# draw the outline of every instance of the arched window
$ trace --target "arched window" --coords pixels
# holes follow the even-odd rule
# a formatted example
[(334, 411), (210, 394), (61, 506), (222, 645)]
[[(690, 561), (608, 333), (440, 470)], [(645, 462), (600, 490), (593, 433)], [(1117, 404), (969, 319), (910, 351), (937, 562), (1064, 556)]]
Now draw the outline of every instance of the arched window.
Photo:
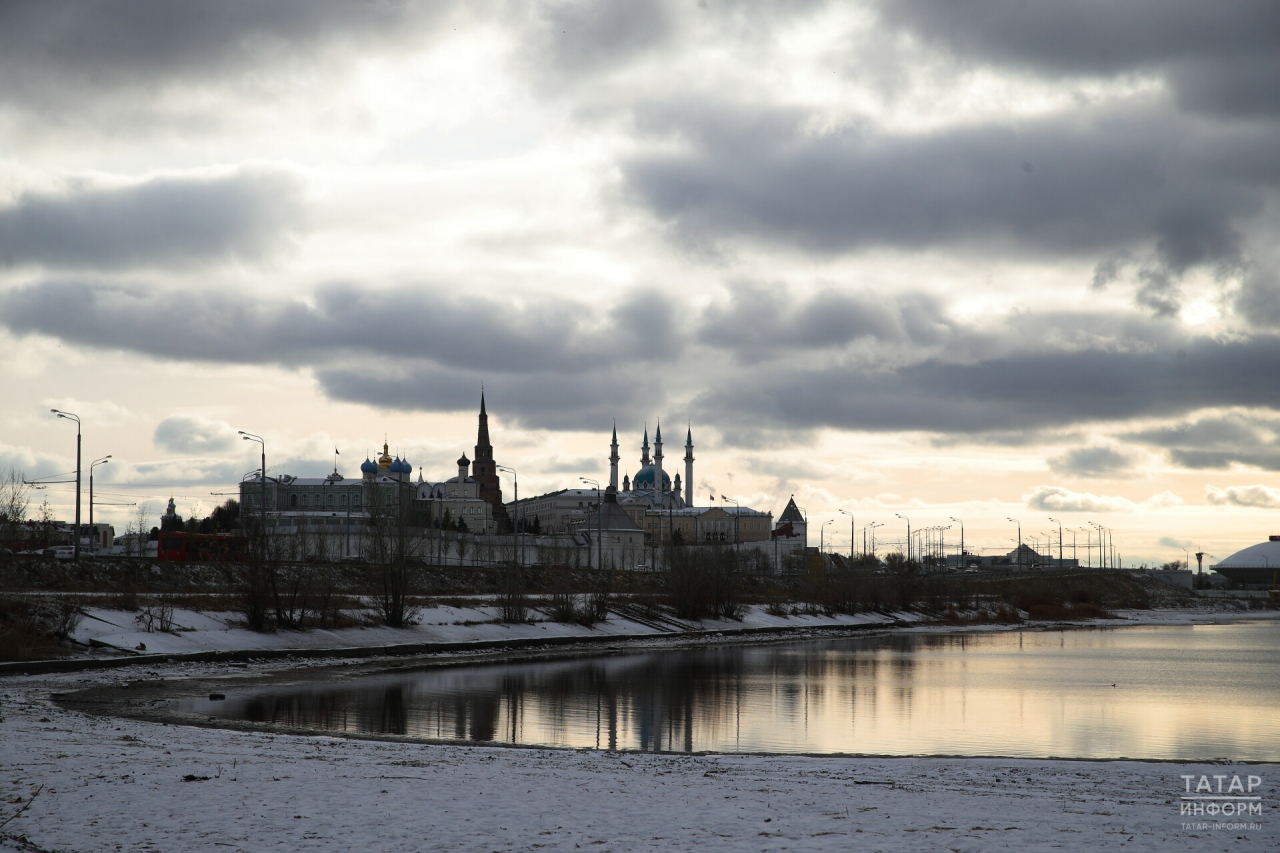
[(358, 494), (352, 496), (352, 502), (351, 500), (353, 506), (361, 506), (361, 498)]
[(348, 495), (344, 494), (340, 496), (340, 506), (346, 506), (348, 502)]
[(305, 493), (300, 496), (300, 505), (304, 507), (308, 505), (308, 497)]
[(334, 506), (334, 495), (328, 494), (326, 502), (328, 506)]
[(298, 507), (298, 497), (296, 493), (290, 495), (289, 503), (290, 507)]

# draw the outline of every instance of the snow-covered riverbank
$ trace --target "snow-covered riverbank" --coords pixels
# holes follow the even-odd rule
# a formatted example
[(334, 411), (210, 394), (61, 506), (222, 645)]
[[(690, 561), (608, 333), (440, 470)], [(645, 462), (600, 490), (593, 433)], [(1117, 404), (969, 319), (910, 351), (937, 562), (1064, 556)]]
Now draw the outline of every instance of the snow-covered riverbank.
[[(0, 821), (43, 785), (31, 808), (2, 830), (12, 835), (0, 849), (65, 851), (366, 850), (957, 850), (1274, 850), (1280, 843), (1273, 812), (1280, 765), (1212, 766), (1162, 763), (979, 759), (893, 759), (660, 755), (413, 744), (253, 733), (155, 724), (62, 710), (48, 695), (120, 679), (217, 674), (219, 667), (197, 664), (158, 670), (7, 678), (0, 682), (4, 719), (0, 726)], [(1179, 805), (1183, 774), (1256, 774), (1267, 781), (1259, 830), (1184, 830)]]
[[(498, 620), (498, 607), (477, 601), (473, 606), (441, 605), (420, 610), (414, 625), (399, 630), (382, 626), (261, 633), (242, 628), (240, 617), (235, 613), (176, 610), (171, 613), (172, 631), (145, 631), (136, 613), (90, 607), (72, 636), (84, 648), (93, 648), (93, 656), (186, 655), (203, 653), (317, 651), (348, 649), (379, 649), (443, 643), (490, 643), (514, 640), (603, 640), (704, 632), (726, 634), (777, 631), (803, 632), (815, 629), (867, 629), (932, 624), (936, 621), (918, 612), (869, 613), (824, 615), (808, 613), (774, 614), (758, 604), (746, 606), (741, 620), (684, 621), (667, 614), (653, 619), (634, 607), (590, 627), (572, 623), (556, 623), (543, 618), (527, 623), (505, 623)], [(1241, 611), (1232, 603), (1197, 609), (1123, 611), (1095, 624), (1156, 624), (1280, 616), (1280, 611)], [(1008, 625), (988, 624), (991, 629), (1008, 629)], [(1043, 623), (1030, 622), (1025, 627), (1040, 627)]]
[[(1280, 831), (1273, 819), (1280, 766), (1020, 759), (663, 755), (407, 743), (170, 725), (71, 711), (52, 701), (52, 695), (124, 682), (215, 677), (229, 672), (223, 664), (173, 663), (78, 673), (0, 677), (0, 822), (14, 814), (39, 790), (29, 809), (0, 830), (0, 850), (58, 851), (347, 850), (956, 850), (1271, 850), (1280, 848)], [(1180, 816), (1185, 775), (1259, 776), (1263, 815), (1237, 820)], [(1221, 620), (1223, 614), (1141, 611), (1107, 622), (1113, 625)], [(254, 663), (242, 674), (299, 676), (332, 661)], [(635, 638), (642, 646), (676, 641)], [(693, 642), (728, 641), (705, 634)]]

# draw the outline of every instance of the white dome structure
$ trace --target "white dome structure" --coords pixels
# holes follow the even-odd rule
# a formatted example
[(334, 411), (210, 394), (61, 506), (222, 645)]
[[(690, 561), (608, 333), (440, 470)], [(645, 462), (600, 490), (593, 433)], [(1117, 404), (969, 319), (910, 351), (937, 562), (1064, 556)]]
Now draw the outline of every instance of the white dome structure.
[(1280, 569), (1280, 535), (1272, 535), (1266, 541), (1245, 548), (1231, 555), (1211, 568), (1235, 582), (1250, 585), (1270, 585)]

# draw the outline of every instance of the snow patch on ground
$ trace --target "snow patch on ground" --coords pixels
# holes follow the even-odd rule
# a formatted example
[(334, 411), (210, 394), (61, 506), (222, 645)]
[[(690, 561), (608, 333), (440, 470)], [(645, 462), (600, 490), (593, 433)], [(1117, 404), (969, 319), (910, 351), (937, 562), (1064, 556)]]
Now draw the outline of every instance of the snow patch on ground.
[(365, 648), (437, 642), (483, 642), (512, 639), (538, 639), (556, 637), (644, 637), (681, 629), (727, 632), (749, 629), (786, 628), (815, 628), (912, 622), (924, 619), (918, 613), (774, 616), (761, 607), (748, 606), (742, 620), (709, 620), (699, 623), (664, 618), (662, 630), (615, 614), (589, 628), (578, 624), (543, 621), (528, 623), (497, 623), (497, 606), (460, 607), (443, 605), (422, 609), (415, 625), (405, 628), (372, 627), (260, 633), (236, 626), (242, 621), (238, 614), (174, 610), (174, 632), (147, 632), (141, 629), (132, 613), (91, 608), (72, 636), (78, 643), (153, 654), (175, 654), (214, 651), (234, 651)]

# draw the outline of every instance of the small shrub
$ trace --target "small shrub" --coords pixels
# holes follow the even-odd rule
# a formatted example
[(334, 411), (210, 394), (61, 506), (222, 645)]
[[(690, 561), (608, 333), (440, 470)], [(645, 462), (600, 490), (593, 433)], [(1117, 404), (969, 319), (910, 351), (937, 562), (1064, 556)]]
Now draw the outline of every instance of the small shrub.
[(173, 633), (174, 621), (174, 607), (164, 599), (145, 603), (135, 617), (135, 621), (145, 632), (150, 633), (160, 632), (165, 633)]

